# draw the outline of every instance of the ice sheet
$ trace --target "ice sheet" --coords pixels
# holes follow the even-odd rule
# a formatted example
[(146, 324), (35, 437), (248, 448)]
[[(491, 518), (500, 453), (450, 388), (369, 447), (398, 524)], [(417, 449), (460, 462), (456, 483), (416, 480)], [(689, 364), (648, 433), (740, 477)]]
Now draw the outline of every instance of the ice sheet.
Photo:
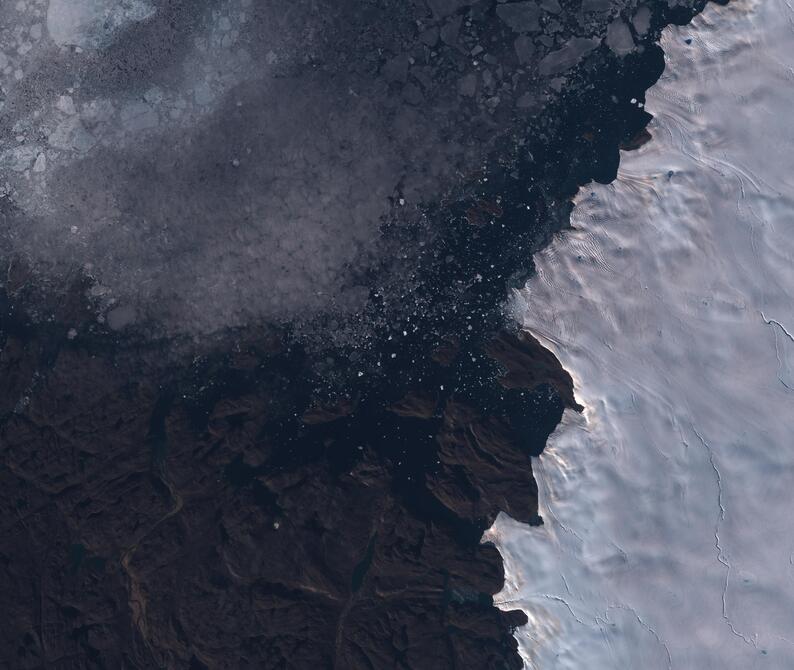
[(793, 378), (794, 344), (794, 145), (790, 111), (794, 106), (794, 14), (785, 0), (739, 0), (724, 8), (712, 5), (688, 27), (668, 29), (663, 40), (668, 62), (663, 78), (647, 97), (654, 140), (635, 153), (624, 154), (618, 179), (612, 185), (587, 187), (580, 194), (571, 230), (536, 257), (538, 272), (513, 305), (526, 327), (544, 339), (575, 378), (577, 399), (587, 407), (583, 417), (568, 413), (536, 465), (545, 526), (529, 529), (502, 515), (489, 533), (505, 557), (508, 579), (499, 599), (505, 608), (521, 607), (530, 614), (530, 624), (517, 632), (529, 669), (668, 668), (730, 670), (794, 668), (794, 445)]

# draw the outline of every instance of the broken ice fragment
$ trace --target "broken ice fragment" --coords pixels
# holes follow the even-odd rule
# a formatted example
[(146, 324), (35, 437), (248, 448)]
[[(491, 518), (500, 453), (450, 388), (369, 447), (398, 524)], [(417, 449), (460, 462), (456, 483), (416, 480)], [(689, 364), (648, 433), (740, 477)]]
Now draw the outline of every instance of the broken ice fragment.
[(624, 56), (634, 50), (634, 41), (628, 26), (622, 19), (618, 18), (611, 22), (608, 27), (605, 42), (613, 52), (620, 56)]
[(643, 4), (642, 6), (638, 7), (632, 20), (635, 30), (640, 37), (644, 36), (647, 32), (650, 26), (651, 13), (649, 8)]
[(571, 39), (561, 48), (548, 54), (541, 60), (538, 70), (541, 75), (547, 75), (560, 73), (572, 67), (578, 63), (581, 58), (598, 46), (598, 40), (591, 38), (584, 38), (576, 37)]
[(477, 74), (470, 73), (461, 78), (458, 84), (458, 88), (460, 95), (471, 97), (475, 95), (477, 86)]
[(451, 14), (466, 6), (474, 4), (474, 0), (427, 0), (428, 4), (436, 17), (442, 18)]
[(46, 168), (46, 155), (43, 153), (39, 153), (34, 163), (33, 168), (33, 172), (39, 173), (44, 171)]
[(84, 127), (81, 120), (78, 116), (70, 116), (59, 124), (51, 134), (48, 139), (49, 144), (54, 147), (63, 150), (73, 150), (84, 153), (91, 149), (97, 141)]
[(514, 46), (515, 50), (520, 63), (523, 65), (530, 63), (535, 51), (535, 46), (531, 39), (528, 36), (522, 35), (515, 39)]
[(137, 132), (156, 127), (159, 123), (159, 117), (152, 107), (143, 102), (135, 101), (126, 105), (121, 111), (120, 115), (124, 129), (130, 132)]
[(533, 2), (519, 2), (505, 5), (499, 5), (496, 10), (498, 17), (505, 23), (515, 32), (526, 32), (537, 31), (539, 28), (540, 8)]
[(117, 307), (108, 312), (107, 317), (107, 322), (109, 327), (114, 330), (120, 330), (130, 324), (135, 320), (136, 313), (134, 307), (126, 305), (124, 306)]
[(37, 147), (24, 145), (17, 148), (8, 150), (0, 154), (0, 168), (2, 168), (17, 172), (22, 172), (28, 169), (33, 162), (38, 152)]
[(76, 110), (72, 96), (67, 95), (63, 95), (58, 98), (56, 104), (56, 108), (63, 113), (68, 115), (72, 115), (76, 113)]
[(47, 12), (47, 27), (50, 37), (58, 46), (73, 46), (91, 49), (97, 49), (109, 45), (117, 32), (131, 23), (143, 21), (155, 13), (155, 8), (145, 0), (50, 0)]

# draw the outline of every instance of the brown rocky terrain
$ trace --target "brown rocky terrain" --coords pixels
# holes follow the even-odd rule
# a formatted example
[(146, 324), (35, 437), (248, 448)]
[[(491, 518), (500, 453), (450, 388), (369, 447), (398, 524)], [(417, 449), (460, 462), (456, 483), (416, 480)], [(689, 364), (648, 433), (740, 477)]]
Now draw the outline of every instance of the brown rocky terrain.
[[(413, 391), (388, 404), (382, 398), (337, 404), (337, 411), (313, 409), (293, 417), (302, 397), (299, 374), (283, 376), (284, 352), (277, 346), (244, 349), (203, 373), (205, 385), (228, 374), (236, 378), (205, 405), (201, 392), (189, 394), (191, 370), (162, 370), (157, 350), (69, 338), (66, 333), (33, 327), (6, 336), (0, 366), (4, 407), (0, 429), (2, 532), (0, 543), (1, 607), (9, 615), (1, 639), (0, 656), (19, 668), (388, 668), (520, 668), (510, 630), (526, 620), (522, 612), (500, 612), (491, 604), (503, 581), (500, 558), (493, 545), (479, 543), (479, 536), (501, 510), (530, 523), (538, 519), (530, 456), (507, 417), (482, 409), (473, 398)], [(488, 348), (502, 367), (505, 387), (572, 397), (570, 378), (531, 337), (501, 333)], [(448, 358), (436, 370), (453, 381), (456, 358)], [(400, 471), (409, 451), (427, 456)]]

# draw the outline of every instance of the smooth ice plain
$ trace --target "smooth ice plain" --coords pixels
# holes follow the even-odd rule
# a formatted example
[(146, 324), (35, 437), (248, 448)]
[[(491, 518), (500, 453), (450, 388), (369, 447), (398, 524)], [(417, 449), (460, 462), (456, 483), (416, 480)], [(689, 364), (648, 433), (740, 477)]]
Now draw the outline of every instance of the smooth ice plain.
[(624, 154), (617, 181), (607, 186), (592, 185), (581, 191), (570, 229), (536, 257), (538, 273), (512, 303), (519, 320), (548, 344), (575, 378), (577, 399), (587, 407), (583, 416), (567, 413), (536, 465), (544, 527), (527, 528), (502, 515), (486, 537), (496, 542), (506, 561), (507, 582), (497, 599), (505, 609), (523, 608), (531, 622), (517, 633), (528, 669), (614, 668), (747, 670), (794, 668), (794, 443), (794, 132), (790, 123), (794, 99), (794, 12), (785, 0), (739, 0), (724, 8), (713, 4), (688, 27), (667, 29), (663, 41), (668, 68), (646, 99), (654, 140), (636, 152)]

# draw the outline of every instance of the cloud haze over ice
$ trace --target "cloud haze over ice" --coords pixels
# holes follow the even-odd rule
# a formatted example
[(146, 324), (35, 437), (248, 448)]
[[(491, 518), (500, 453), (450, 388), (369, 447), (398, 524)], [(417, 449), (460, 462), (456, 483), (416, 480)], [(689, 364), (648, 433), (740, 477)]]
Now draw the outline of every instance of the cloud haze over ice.
[[(132, 321), (158, 324), (166, 333), (199, 334), (262, 322), (308, 323), (319, 314), (354, 322), (374, 290), (403, 302), (405, 282), (434, 232), (423, 217), (429, 206), (454, 200), (496, 159), (511, 161), (521, 152), (519, 139), (533, 123), (547, 129), (544, 111), (576, 87), (588, 86), (606, 63), (636, 50), (648, 30), (649, 10), (640, 0), (612, 0), (590, 4), (585, 12), (553, 2), (498, 4), (493, 2), (311, 0), (20, 0), (0, 7), (0, 260), (22, 258), (46, 290), (72, 284), (66, 278), (88, 273), (98, 313), (125, 306)], [(633, 34), (619, 15), (632, 18)]]
[[(379, 226), (394, 212), (394, 196), (398, 189), (407, 213), (448, 186), (467, 150), (454, 142), (441, 142), (442, 127), (408, 105), (395, 105), (375, 64), (364, 72), (348, 71), (341, 60), (358, 36), (350, 21), (359, 16), (354, 3), (342, 4), (325, 16), (310, 11), (309, 3), (239, 0), (146, 2), (142, 0), (32, 0), (0, 7), (0, 24), (16, 28), (0, 31), (0, 70), (4, 76), (0, 100), (0, 196), (13, 203), (15, 211), (5, 216), (0, 234), (1, 255), (19, 254), (45, 275), (57, 277), (82, 266), (94, 279), (93, 296), (107, 307), (123, 303), (146, 311), (170, 331), (207, 332), (264, 318), (279, 321), (330, 310), (345, 314), (360, 308), (368, 290), (354, 276), (381, 258)], [(337, 63), (342, 73), (333, 78), (315, 69), (314, 61)], [(324, 50), (338, 50), (330, 60)]]
[(538, 272), (515, 302), (527, 328), (544, 338), (576, 380), (577, 399), (587, 407), (583, 417), (567, 413), (536, 465), (544, 527), (526, 528), (502, 516), (490, 532), (506, 559), (507, 582), (501, 596), (506, 608), (523, 607), (531, 623), (518, 633), (528, 667), (541, 669), (616, 668), (735, 670), (794, 668), (794, 515), (790, 512), (794, 478), (794, 180), (794, 166), (792, 10), (784, 0), (739, 0), (724, 8), (712, 5), (688, 27), (669, 29), (662, 40), (668, 61), (664, 77), (647, 95), (654, 141), (624, 156), (617, 181), (581, 191), (571, 230), (536, 257)]

